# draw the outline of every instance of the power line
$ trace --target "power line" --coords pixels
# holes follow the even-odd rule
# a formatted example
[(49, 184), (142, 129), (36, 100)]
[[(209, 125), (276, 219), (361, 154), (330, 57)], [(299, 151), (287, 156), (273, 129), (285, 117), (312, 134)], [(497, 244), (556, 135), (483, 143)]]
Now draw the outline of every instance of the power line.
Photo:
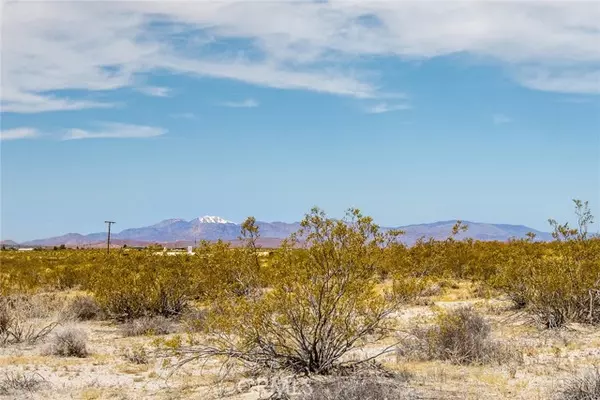
[(105, 221), (106, 224), (108, 224), (107, 244), (107, 255), (110, 251), (110, 243), (111, 229), (111, 225), (117, 223), (113, 221)]

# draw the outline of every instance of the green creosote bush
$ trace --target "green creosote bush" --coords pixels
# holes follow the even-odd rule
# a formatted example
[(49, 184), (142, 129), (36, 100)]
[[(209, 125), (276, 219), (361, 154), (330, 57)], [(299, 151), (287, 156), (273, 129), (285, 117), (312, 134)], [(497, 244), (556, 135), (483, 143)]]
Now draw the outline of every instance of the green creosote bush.
[(189, 299), (197, 292), (197, 281), (195, 277), (200, 268), (199, 259), (192, 256), (185, 255), (165, 256), (157, 255), (150, 251), (130, 253), (125, 257), (118, 253), (112, 254), (97, 268), (91, 281), (90, 289), (101, 308), (110, 316), (119, 320), (125, 320), (147, 316), (162, 316), (166, 317), (177, 316), (183, 312)]
[[(211, 341), (210, 346), (188, 350), (194, 357), (227, 356), (255, 366), (313, 374), (326, 374), (339, 366), (352, 362), (340, 360), (348, 352), (389, 335), (392, 328), (390, 316), (408, 299), (417, 295), (423, 289), (413, 281), (406, 283), (399, 279), (387, 288), (380, 288), (376, 272), (378, 264), (384, 256), (384, 247), (398, 236), (396, 232), (382, 233), (370, 218), (364, 216), (357, 210), (350, 210), (344, 220), (329, 219), (320, 209), (313, 209), (301, 223), (301, 230), (286, 241), (270, 261), (269, 271), (271, 283), (267, 291), (256, 287), (244, 297), (226, 290), (207, 315), (207, 332)], [(252, 256), (254, 235), (247, 242), (245, 247)], [(255, 230), (251, 221), (245, 225), (245, 230)], [(250, 276), (244, 278), (244, 282), (261, 281)], [(248, 274), (257, 273), (260, 268), (246, 270)]]

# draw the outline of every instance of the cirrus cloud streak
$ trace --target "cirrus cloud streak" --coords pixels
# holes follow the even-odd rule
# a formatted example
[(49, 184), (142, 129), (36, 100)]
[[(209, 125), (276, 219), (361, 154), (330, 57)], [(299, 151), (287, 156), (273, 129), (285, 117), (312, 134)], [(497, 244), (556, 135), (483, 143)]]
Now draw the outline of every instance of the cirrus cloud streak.
[(139, 139), (156, 137), (164, 135), (167, 131), (162, 128), (149, 126), (118, 123), (103, 123), (97, 130), (71, 129), (63, 136), (62, 140), (100, 139)]
[[(190, 1), (173, 4), (166, 2), (59, 2), (12, 2), (4, 4), (2, 14), (2, 111), (20, 113), (110, 107), (107, 103), (89, 100), (82, 96), (67, 95), (65, 91), (106, 92), (137, 85), (156, 72), (234, 80), (260, 86), (290, 90), (301, 90), (362, 99), (383, 97), (382, 72), (358, 62), (365, 57), (389, 57), (404, 61), (425, 60), (457, 54), (469, 54), (484, 62), (498, 63), (519, 84), (534, 90), (568, 93), (598, 94), (600, 70), (600, 8), (592, 2), (405, 2), (334, 2), (222, 2)], [(136, 89), (152, 96), (166, 96), (170, 92), (164, 88), (149, 86)]]

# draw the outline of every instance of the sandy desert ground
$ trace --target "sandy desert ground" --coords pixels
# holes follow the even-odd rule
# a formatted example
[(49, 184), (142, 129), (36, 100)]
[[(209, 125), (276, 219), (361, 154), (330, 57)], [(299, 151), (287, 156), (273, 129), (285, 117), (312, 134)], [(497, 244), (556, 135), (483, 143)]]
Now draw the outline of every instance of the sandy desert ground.
[[(84, 331), (87, 337), (88, 357), (61, 357), (48, 354), (52, 334), (45, 340), (34, 345), (23, 344), (0, 347), (0, 379), (24, 374), (40, 382), (34, 390), (20, 389), (6, 391), (1, 398), (30, 399), (219, 399), (267, 399), (273, 392), (273, 385), (288, 385), (290, 394), (301, 392), (307, 378), (282, 375), (251, 376), (241, 368), (223, 370), (218, 359), (207, 363), (192, 362), (178, 369), (173, 367), (178, 359), (156, 357), (152, 354), (157, 336), (149, 335), (125, 337), (119, 324), (108, 321), (73, 321), (61, 316), (61, 306), (72, 293), (37, 294), (42, 311), (28, 322), (40, 325), (57, 320), (61, 321), (55, 332), (75, 328)], [(465, 282), (444, 289), (436, 295), (421, 299), (397, 315), (400, 336), (416, 326), (425, 326), (434, 319), (436, 309), (471, 305), (491, 322), (493, 338), (522, 356), (499, 364), (477, 365), (454, 365), (445, 361), (422, 361), (397, 351), (382, 356), (378, 360), (386, 370), (397, 373), (407, 394), (416, 399), (551, 399), (565, 382), (598, 364), (600, 360), (600, 330), (575, 324), (559, 330), (546, 330), (535, 326), (526, 314), (512, 310), (509, 302), (499, 298), (484, 299), (475, 296), (476, 291), (469, 283)], [(390, 339), (351, 355), (351, 357), (363, 357), (376, 353), (394, 341)], [(146, 351), (147, 360), (139, 360), (123, 355), (133, 350)], [(174, 323), (174, 333), (161, 337), (168, 338), (185, 331), (181, 323)]]

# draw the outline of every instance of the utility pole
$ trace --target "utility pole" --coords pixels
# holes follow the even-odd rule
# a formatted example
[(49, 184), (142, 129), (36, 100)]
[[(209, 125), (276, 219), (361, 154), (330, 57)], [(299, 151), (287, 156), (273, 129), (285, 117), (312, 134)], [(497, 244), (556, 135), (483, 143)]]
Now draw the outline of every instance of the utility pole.
[(113, 224), (117, 222), (112, 221), (105, 221), (106, 224), (108, 224), (107, 244), (107, 255), (110, 251), (110, 244), (111, 226)]

